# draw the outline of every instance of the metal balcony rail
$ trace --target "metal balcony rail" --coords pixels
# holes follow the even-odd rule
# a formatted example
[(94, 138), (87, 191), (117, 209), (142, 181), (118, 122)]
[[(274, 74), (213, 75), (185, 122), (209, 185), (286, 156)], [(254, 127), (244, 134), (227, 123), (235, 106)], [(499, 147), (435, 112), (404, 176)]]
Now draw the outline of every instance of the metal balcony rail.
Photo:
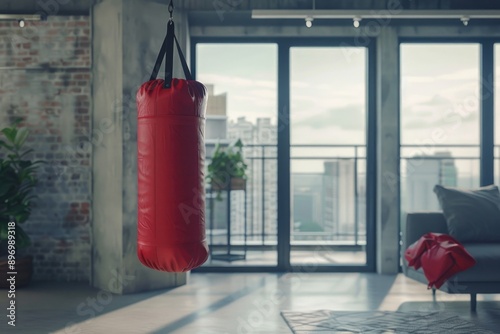
[[(277, 242), (277, 210), (276, 206), (277, 196), (277, 144), (249, 144), (244, 146), (244, 155), (248, 162), (250, 177), (248, 181), (248, 190), (247, 215), (249, 231), (243, 233), (242, 224), (233, 224), (233, 240), (237, 244), (246, 240), (249, 245), (274, 246)], [(352, 162), (354, 179), (352, 183), (353, 187), (354, 219), (343, 226), (349, 226), (349, 230), (335, 231), (319, 231), (315, 232), (294, 230), (292, 225), (292, 242), (299, 244), (321, 242), (327, 241), (340, 244), (349, 244), (355, 246), (366, 244), (366, 220), (360, 216), (360, 203), (365, 200), (360, 197), (359, 186), (365, 184), (366, 172), (358, 169), (360, 161), (366, 162), (366, 146), (358, 144), (345, 145), (323, 144), (313, 145), (301, 144), (291, 146), (291, 160), (322, 160), (326, 161), (347, 160)], [(401, 152), (400, 159), (409, 165), (414, 161), (445, 161), (455, 163), (461, 161), (479, 165), (479, 145), (455, 144), (457, 145), (401, 145)], [(224, 235), (228, 231), (220, 227), (207, 231), (207, 235), (215, 237), (214, 245), (222, 243), (217, 240), (217, 236)], [(500, 180), (500, 145), (495, 145), (496, 180)], [(329, 150), (328, 154), (310, 154), (311, 150), (318, 152)], [(207, 150), (215, 147), (216, 143), (208, 143)], [(440, 155), (444, 150), (450, 152), (450, 156)], [(206, 157), (206, 166), (210, 161), (210, 156)], [(407, 177), (403, 169), (400, 177)], [(415, 151), (415, 154), (409, 154), (408, 151)], [(457, 149), (459, 154), (452, 155)], [(221, 142), (221, 146), (228, 145)]]

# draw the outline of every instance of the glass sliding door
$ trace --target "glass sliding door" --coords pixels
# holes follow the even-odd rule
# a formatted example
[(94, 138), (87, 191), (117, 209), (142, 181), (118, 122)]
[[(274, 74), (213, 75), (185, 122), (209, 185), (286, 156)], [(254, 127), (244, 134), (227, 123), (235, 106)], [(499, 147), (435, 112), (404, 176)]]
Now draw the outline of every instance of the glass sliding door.
[(365, 266), (367, 262), (366, 250), (367, 238), (367, 198), (366, 194), (367, 176), (367, 156), (366, 143), (367, 131), (368, 51), (365, 47), (330, 46), (313, 47), (291, 46), (290, 51), (290, 176), (291, 188), (290, 265), (297, 266), (308, 264), (331, 266), (354, 265)]
[(401, 198), (402, 218), (406, 212), (423, 211), (441, 211), (433, 189), (436, 184), (455, 187), (474, 188), (480, 185), (480, 99), (480, 45), (475, 43), (452, 44), (448, 43), (401, 43), (401, 50)]
[(210, 246), (211, 256), (204, 266), (209, 267), (242, 266), (277, 266), (277, 260), (277, 120), (277, 45), (272, 43), (259, 44), (255, 43), (196, 43), (196, 79), (205, 84), (208, 89), (208, 99), (205, 135), (206, 143), (206, 164), (209, 165), (217, 145), (223, 150), (240, 139), (243, 145), (243, 155), (247, 168), (246, 186), (218, 194), (207, 181), (206, 215), (207, 237)]
[[(373, 232), (374, 217), (368, 214), (374, 207), (369, 195), (374, 191), (374, 169), (369, 166), (374, 160), (373, 141), (368, 145), (375, 124), (373, 110), (373, 71), (371, 49), (337, 44), (325, 45), (327, 40), (318, 40), (317, 46), (298, 44), (287, 39), (264, 43), (244, 42), (217, 43), (201, 39), (193, 46), (194, 58), (193, 68), (197, 79), (207, 86), (209, 92), (205, 133), (206, 147), (206, 163), (210, 164), (217, 148), (224, 150), (238, 139), (242, 141), (247, 173), (245, 190), (215, 192), (213, 184), (207, 181), (206, 212), (207, 237), (210, 247), (210, 259), (198, 270), (211, 271), (294, 270), (305, 265), (321, 266), (320, 271), (373, 270), (374, 254), (366, 252), (373, 247)], [(278, 192), (278, 183), (283, 186)]]

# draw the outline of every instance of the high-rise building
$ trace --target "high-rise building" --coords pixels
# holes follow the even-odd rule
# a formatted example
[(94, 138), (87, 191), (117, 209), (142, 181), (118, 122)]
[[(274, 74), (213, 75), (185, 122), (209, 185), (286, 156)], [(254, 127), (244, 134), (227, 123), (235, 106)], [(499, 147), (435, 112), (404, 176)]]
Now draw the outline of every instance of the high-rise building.
[(446, 151), (442, 152), (436, 152), (433, 156), (425, 155), (421, 155), (408, 160), (404, 206), (405, 212), (432, 211), (439, 211), (440, 207), (436, 196), (433, 191), (435, 185), (439, 184), (453, 187), (457, 186), (458, 172), (454, 161), (450, 152)]
[(241, 117), (234, 121), (230, 121), (228, 125), (228, 138), (232, 141), (239, 139), (244, 143), (244, 155), (248, 166), (247, 197), (247, 218), (249, 223), (248, 228), (249, 240), (261, 240), (263, 234), (265, 234), (267, 239), (276, 239), (277, 227), (277, 174), (276, 151), (276, 139), (277, 137), (276, 126), (272, 124), (270, 118), (258, 118), (255, 124), (245, 119), (245, 117)]
[[(206, 112), (205, 139), (206, 155), (208, 159), (207, 164), (215, 148), (218, 143), (224, 144), (228, 142), (227, 137), (227, 97), (226, 93), (214, 95), (214, 85), (206, 85), (207, 89), (207, 107)], [(211, 204), (213, 205), (213, 212), (210, 211), (210, 200), (207, 196), (207, 216), (206, 220), (207, 228), (213, 230), (212, 237), (216, 237), (211, 241), (215, 244), (224, 244), (225, 242), (223, 230), (227, 227), (227, 220), (226, 209), (227, 200), (223, 197), (221, 201), (213, 200)], [(220, 231), (220, 233), (215, 232)]]
[(426, 159), (423, 157), (415, 157), (416, 160), (412, 159), (408, 161), (409, 165), (413, 162), (412, 166), (416, 167), (407, 172), (406, 185), (405, 212), (431, 211), (435, 211), (439, 210), (439, 204), (433, 191), (434, 186), (440, 183), (440, 161), (436, 159)]
[[(270, 118), (258, 118), (255, 123), (249, 121), (244, 117), (240, 117), (235, 120), (229, 120), (227, 113), (227, 97), (226, 93), (214, 95), (214, 85), (206, 85), (208, 92), (207, 115), (206, 119), (205, 136), (207, 159), (209, 159), (218, 142), (223, 145), (239, 139), (244, 143), (243, 153), (248, 167), (248, 177), (246, 193), (247, 234), (254, 235), (253, 240), (261, 240), (262, 233), (267, 234), (266, 238), (276, 240), (277, 226), (277, 165), (276, 158), (277, 152), (276, 148), (277, 136), (276, 125), (272, 123)], [(244, 213), (245, 209), (244, 198), (239, 192), (231, 192), (231, 225), (232, 233), (241, 237), (244, 232)], [(214, 201), (213, 223), (214, 230), (226, 228), (227, 224), (226, 209), (227, 199), (224, 195), (221, 201)], [(251, 241), (252, 237), (246, 238)]]
[(323, 220), (322, 213), (323, 201), (323, 175), (319, 173), (294, 173), (291, 178), (292, 182), (292, 226), (292, 241), (313, 240), (325, 240), (321, 235), (315, 237), (304, 234), (308, 232), (323, 232)]
[(265, 227), (265, 232), (271, 239), (277, 239), (277, 222), (278, 218), (277, 213), (277, 180), (278, 176), (277, 165), (277, 131), (276, 124), (272, 123), (270, 118), (257, 118), (254, 135), (254, 156), (261, 158), (253, 160), (255, 164), (252, 176), (259, 181), (255, 183), (254, 194), (256, 201), (260, 202), (256, 209), (257, 212), (264, 212), (263, 216), (264, 220), (263, 225), (261, 217), (261, 224)]
[(354, 165), (355, 161), (352, 159), (338, 159), (324, 162), (324, 170), (323, 195), (324, 199), (323, 214), (323, 221), (324, 231), (331, 234), (336, 240), (346, 240), (351, 239), (354, 234), (355, 220), (359, 218), (355, 212), (359, 212), (356, 193), (356, 178)]
[(235, 121), (229, 121), (228, 126), (228, 134), (227, 138), (232, 141), (239, 139), (244, 143), (242, 144), (247, 146), (253, 144), (255, 135), (254, 134), (255, 130), (255, 126), (252, 122), (247, 121), (245, 117), (240, 117)]
[(443, 159), (440, 159), (440, 177), (439, 181), (441, 185), (453, 187), (457, 187), (458, 175), (457, 168), (453, 159), (451, 153), (452, 152), (444, 151), (442, 152), (436, 152), (435, 155), (437, 157), (443, 157)]
[(227, 139), (227, 97), (226, 93), (215, 95), (214, 92), (214, 85), (206, 85), (208, 92), (206, 115), (205, 137), (205, 141), (212, 144), (218, 141)]

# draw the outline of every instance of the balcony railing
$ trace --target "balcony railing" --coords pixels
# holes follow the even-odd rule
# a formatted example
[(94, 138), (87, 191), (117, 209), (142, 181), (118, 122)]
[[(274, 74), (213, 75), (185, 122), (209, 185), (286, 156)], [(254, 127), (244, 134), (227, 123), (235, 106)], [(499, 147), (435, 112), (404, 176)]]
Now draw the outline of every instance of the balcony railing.
[(437, 183), (453, 186), (474, 187), (479, 185), (479, 145), (468, 145), (464, 144), (448, 145), (439, 145), (435, 144), (430, 146), (422, 145), (401, 145), (401, 172), (402, 190), (404, 194), (405, 179), (423, 177), (424, 181), (433, 180)]
[[(401, 161), (402, 159), (401, 180), (402, 214), (411, 211), (424, 211), (440, 210), (439, 204), (433, 190), (434, 185), (438, 183), (444, 185), (468, 188), (475, 188), (480, 186), (480, 145), (472, 145), (458, 144), (456, 145), (402, 145)], [(497, 183), (500, 179), (500, 145), (494, 145), (494, 177)]]
[[(275, 246), (277, 242), (277, 146), (270, 144), (257, 144), (244, 146), (244, 155), (249, 166), (248, 173), (246, 213), (247, 223), (247, 230), (245, 234), (243, 214), (245, 207), (238, 203), (243, 200), (243, 196), (231, 193), (231, 204), (236, 206), (231, 209), (231, 236), (233, 244), (242, 244), (244, 240), (250, 246)], [(349, 217), (349, 221), (336, 222), (339, 228), (326, 230), (322, 225), (323, 231), (303, 230), (296, 221), (292, 226), (291, 240), (293, 245), (311, 245), (317, 243), (337, 245), (366, 245), (365, 198), (364, 187), (366, 175), (365, 168), (359, 168), (366, 165), (365, 145), (292, 145), (291, 163), (300, 162), (331, 163), (341, 161), (345, 164), (352, 166), (353, 170), (349, 174), (352, 178), (351, 182), (344, 186), (351, 196), (346, 202), (346, 196), (339, 199), (339, 193), (330, 200), (343, 201), (349, 204), (352, 211)], [(207, 237), (215, 245), (225, 245), (227, 231), (226, 198), (221, 202), (214, 201), (214, 217), (219, 216), (219, 221), (211, 223), (207, 220)], [(316, 198), (316, 206), (323, 206), (316, 214), (323, 217), (325, 210), (323, 189), (311, 189)], [(312, 175), (317, 178), (325, 177), (325, 173), (318, 172), (314, 173), (307, 172), (294, 174), (292, 171), (292, 182), (298, 177)], [(207, 144), (207, 153), (206, 164), (210, 164), (210, 156), (216, 144)], [(210, 217), (210, 205), (207, 205), (207, 217)], [(360, 195), (359, 186), (363, 187)], [(336, 207), (332, 204), (330, 208)], [(213, 229), (208, 228), (213, 225)]]
[[(330, 175), (331, 186), (344, 189), (347, 200), (340, 195), (329, 197), (330, 207), (325, 209), (325, 194), (316, 189), (303, 194), (313, 198), (320, 193), (320, 200), (316, 199), (317, 204), (322, 202), (323, 208), (315, 213), (323, 219), (320, 223), (326, 222), (325, 213), (329, 210), (344, 210), (343, 221), (337, 221), (337, 228), (328, 230), (324, 225), (322, 231), (302, 231), (293, 219), (291, 239), (292, 245), (313, 245), (319, 242), (323, 244), (360, 246), (366, 244), (366, 195), (365, 191), (366, 169), (366, 145), (291, 145), (292, 183), (296, 182), (302, 176), (305, 181), (309, 175), (311, 179), (318, 178), (328, 179), (325, 170), (317, 172), (294, 173), (293, 166), (301, 162), (321, 164), (330, 163), (331, 173), (336, 172), (336, 175)], [(231, 210), (232, 230), (232, 242), (237, 245), (245, 241), (248, 246), (275, 246), (277, 242), (277, 146), (270, 144), (257, 144), (244, 146), (244, 155), (248, 162), (247, 204), (242, 203), (242, 195), (231, 194), (234, 206)], [(423, 147), (419, 145), (401, 145), (401, 171), (400, 180), (395, 180), (396, 185), (401, 184), (403, 210), (410, 195), (407, 191), (411, 178), (415, 178), (419, 184), (426, 180), (431, 184), (436, 181), (450, 185), (473, 187), (479, 185), (479, 145), (435, 145)], [(214, 204), (214, 228), (210, 229), (207, 220), (207, 236), (214, 245), (225, 245), (227, 233), (225, 199)], [(500, 145), (495, 145), (496, 181), (500, 180)], [(207, 166), (210, 161), (210, 154), (216, 144), (207, 144)], [(350, 178), (349, 182), (339, 185), (338, 181), (342, 176)], [(244, 214), (246, 208), (247, 232), (244, 231)], [(292, 198), (295, 190), (292, 184)], [(432, 187), (426, 195), (432, 194)], [(209, 208), (207, 204), (207, 218)], [(353, 169), (350, 173), (349, 166)], [(338, 204), (343, 200), (343, 205)]]

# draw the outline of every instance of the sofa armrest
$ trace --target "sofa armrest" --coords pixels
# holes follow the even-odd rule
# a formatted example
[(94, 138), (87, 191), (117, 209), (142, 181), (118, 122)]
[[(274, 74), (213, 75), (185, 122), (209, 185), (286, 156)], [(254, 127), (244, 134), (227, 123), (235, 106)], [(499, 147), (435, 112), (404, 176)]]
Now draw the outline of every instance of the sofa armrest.
[(406, 225), (403, 231), (403, 247), (402, 251), (404, 252), (408, 247), (419, 239), (423, 235), (430, 232), (447, 234), (448, 230), (446, 222), (444, 215), (440, 212), (413, 212), (407, 214), (406, 219)]

